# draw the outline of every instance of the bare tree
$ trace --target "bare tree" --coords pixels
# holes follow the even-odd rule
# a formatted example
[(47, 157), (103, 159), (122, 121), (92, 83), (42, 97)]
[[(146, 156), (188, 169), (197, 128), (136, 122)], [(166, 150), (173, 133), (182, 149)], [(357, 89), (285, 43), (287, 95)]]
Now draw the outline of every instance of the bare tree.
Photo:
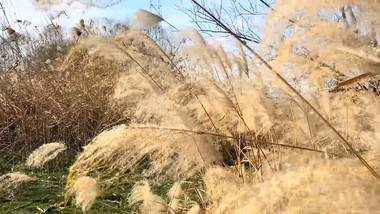
[(60, 0), (33, 0), (33, 3), (35, 7), (39, 9), (46, 10), (55, 5), (59, 5), (65, 2), (70, 4), (71, 3), (75, 2), (79, 2), (90, 7), (104, 8), (111, 7), (122, 2), (123, 0), (70, 0), (66, 1)]
[(52, 53), (56, 53), (57, 46), (66, 46), (68, 41), (64, 39), (64, 35), (62, 27), (60, 25), (56, 24), (54, 20), (56, 17), (47, 18), (47, 25), (43, 27), (34, 26), (30, 21), (17, 19), (17, 15), (11, 16), (9, 14), (9, 8), (5, 8), (2, 2), (0, 2), (0, 25), (2, 30), (0, 34), (0, 68), (2, 72), (11, 72), (28, 68), (30, 69), (40, 63), (44, 62), (43, 60), (48, 57), (53, 57)]
[[(199, 3), (210, 10), (217, 18), (225, 23), (227, 27), (233, 31), (239, 38), (249, 42), (260, 43), (260, 38), (259, 31), (263, 18), (267, 11), (271, 9), (272, 1), (258, 0), (225, 0), (213, 1), (202, 0)], [(196, 6), (192, 4), (192, 7), (184, 8), (179, 8), (191, 18), (192, 22), (196, 24), (200, 32), (210, 35), (229, 36), (229, 33), (216, 24), (211, 18)]]

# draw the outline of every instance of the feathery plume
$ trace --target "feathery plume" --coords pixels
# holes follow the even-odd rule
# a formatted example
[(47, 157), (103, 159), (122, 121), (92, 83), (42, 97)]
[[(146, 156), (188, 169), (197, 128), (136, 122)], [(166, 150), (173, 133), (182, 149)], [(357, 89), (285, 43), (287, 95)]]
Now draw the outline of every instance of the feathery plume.
[(203, 36), (199, 33), (199, 31), (194, 28), (190, 27), (188, 28), (186, 28), (180, 31), (180, 37), (182, 37), (182, 39), (186, 39), (188, 38), (192, 40), (196, 43), (200, 45), (205, 46), (207, 45), (207, 43)]
[(138, 183), (133, 187), (130, 198), (129, 200), (132, 205), (137, 203), (142, 202), (141, 209), (142, 212), (148, 214), (152, 214), (167, 213), (168, 207), (168, 206), (164, 200), (160, 197), (156, 195), (151, 192), (150, 187), (147, 181), (143, 181), (143, 182)]
[(74, 187), (75, 196), (76, 204), (77, 206), (81, 206), (83, 211), (84, 212), (90, 209), (93, 204), (94, 204), (96, 199), (100, 194), (100, 189), (95, 179), (87, 176), (85, 176), (76, 180)]
[(143, 29), (148, 29), (157, 26), (162, 20), (163, 22), (163, 18), (158, 15), (157, 15), (145, 10), (138, 10), (136, 11), (135, 11), (132, 17), (131, 22), (132, 29), (142, 30)]
[(34, 151), (33, 152), (28, 158), (26, 162), (26, 165), (32, 167), (37, 167), (35, 168), (41, 167), (47, 162), (57, 157), (58, 155), (59, 154), (65, 150), (66, 150), (66, 145), (62, 142), (56, 142), (54, 143), (44, 144)]
[(179, 205), (179, 197), (181, 196), (182, 192), (181, 183), (179, 182), (175, 182), (168, 192), (167, 195), (170, 199), (169, 208), (170, 206), (171, 210), (176, 211), (178, 209)]
[(14, 173), (10, 173), (0, 176), (0, 195), (8, 195), (9, 200), (10, 199), (15, 196), (16, 193), (19, 188), (23, 185), (31, 181), (35, 180), (35, 178), (30, 177), (27, 175), (23, 173), (19, 172), (12, 172)]
[(199, 214), (200, 212), (200, 206), (197, 204), (195, 205), (188, 211), (187, 212), (186, 214)]
[(1, 176), (0, 179), (0, 189), (7, 188), (5, 187), (10, 187), (14, 188), (17, 187), (23, 183), (24, 183), (35, 180), (35, 179), (23, 173), (19, 172), (12, 172), (14, 173), (9, 173)]

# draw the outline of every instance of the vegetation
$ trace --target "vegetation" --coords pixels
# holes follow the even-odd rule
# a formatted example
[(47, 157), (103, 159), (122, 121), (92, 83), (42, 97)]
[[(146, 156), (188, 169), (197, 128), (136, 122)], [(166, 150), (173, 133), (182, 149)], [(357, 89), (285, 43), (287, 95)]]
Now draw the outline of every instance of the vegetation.
[[(243, 17), (255, 15), (254, 1), (247, 0), (251, 13), (244, 13), (244, 7), (235, 1), (222, 5), (193, 0), (192, 7), (183, 10), (195, 20), (203, 33), (215, 32), (231, 36), (223, 40), (227, 47), (217, 39), (211, 42), (195, 29), (186, 29), (178, 32), (179, 42), (174, 38), (169, 41), (170, 47), (162, 47), (145, 32), (165, 19), (144, 10), (135, 11), (130, 25), (97, 26), (90, 20), (81, 20), (73, 30), (73, 39), (64, 38), (59, 26), (51, 19), (54, 34), (36, 39), (32, 36), (17, 36), (6, 45), (13, 47), (8, 54), (15, 60), (22, 62), (23, 69), (7, 61), (2, 64), (0, 95), (0, 152), (6, 163), (0, 167), (0, 212), (5, 213), (236, 213), (378, 213), (380, 196), (380, 76), (380, 51), (378, 39), (380, 3), (373, 1), (318, 0), (306, 3), (278, 0), (273, 4), (260, 1), (265, 10), (264, 28), (258, 34), (254, 28), (247, 29), (254, 21)], [(42, 55), (28, 54), (35, 41), (46, 45)], [(230, 10), (230, 18), (225, 22), (224, 13)], [(235, 25), (234, 19), (243, 20), (243, 25)], [(9, 30), (7, 40), (17, 33)]]

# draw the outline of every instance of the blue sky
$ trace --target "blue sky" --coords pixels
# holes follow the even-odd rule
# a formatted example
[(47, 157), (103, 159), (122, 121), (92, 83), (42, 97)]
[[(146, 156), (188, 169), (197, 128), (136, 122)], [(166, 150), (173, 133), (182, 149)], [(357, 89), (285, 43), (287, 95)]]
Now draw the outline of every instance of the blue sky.
[[(69, 17), (68, 18), (63, 16), (57, 22), (66, 28), (70, 28), (76, 24), (79, 19), (83, 18), (86, 20), (96, 18), (100, 19), (104, 17), (110, 19), (114, 19), (120, 21), (127, 21), (134, 11), (138, 9), (144, 9), (149, 10), (150, 0), (125, 0), (115, 6), (106, 9), (92, 8), (87, 8), (78, 3), (70, 5), (64, 3), (58, 6), (54, 6), (47, 11), (38, 10), (34, 8), (32, 0), (2, 0), (6, 10), (12, 20), (16, 19), (27, 20), (38, 26), (45, 25), (47, 22), (47, 18), (49, 14), (55, 14), (62, 10), (65, 10)], [(175, 26), (181, 28), (192, 25), (189, 21), (188, 17), (176, 8), (176, 5), (180, 5), (189, 1), (175, 0), (162, 0), (163, 18)], [(168, 27), (165, 24), (164, 22), (164, 27)]]

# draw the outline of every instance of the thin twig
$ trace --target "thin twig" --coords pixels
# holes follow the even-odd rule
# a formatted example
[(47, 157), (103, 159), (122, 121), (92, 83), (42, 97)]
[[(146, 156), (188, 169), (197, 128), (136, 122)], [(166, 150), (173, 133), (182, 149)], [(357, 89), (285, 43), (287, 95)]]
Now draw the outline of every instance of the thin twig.
[(200, 150), (197, 144), (195, 139), (194, 138), (193, 136), (192, 138), (193, 142), (195, 145), (198, 152), (205, 167), (206, 167), (206, 163), (204, 158), (203, 155), (202, 155)]
[[(145, 126), (138, 126), (134, 127), (128, 127), (128, 129), (148, 129), (165, 130), (179, 132), (185, 132), (200, 135), (208, 135), (222, 138), (238, 140), (243, 140), (250, 142), (255, 142), (254, 140), (250, 139), (246, 139), (242, 137), (239, 137), (226, 135), (214, 133), (200, 130), (194, 130), (178, 128), (161, 127)], [(345, 155), (334, 153), (324, 151), (311, 148), (304, 147), (285, 144), (275, 143), (265, 142), (265, 144), (272, 145), (274, 145), (284, 147), (297, 149), (302, 150), (311, 151), (321, 153), (327, 153), (325, 154), (341, 157), (347, 157), (349, 156)]]
[(369, 73), (365, 73), (352, 78), (342, 82), (338, 83), (336, 87), (332, 90), (335, 90), (341, 87), (355, 83), (365, 78), (373, 76), (373, 74), (368, 72)]
[[(126, 51), (123, 52), (131, 59), (143, 70), (146, 75), (148, 75), (148, 76), (162, 92), (166, 95), (166, 92), (160, 84), (153, 78), (151, 74), (149, 74), (149, 72), (136, 60)], [(127, 46), (123, 41), (123, 45), (124, 45), (126, 49), (127, 47)]]
[(269, 8), (273, 10), (269, 4), (263, 0), (259, 0), (259, 1)]

